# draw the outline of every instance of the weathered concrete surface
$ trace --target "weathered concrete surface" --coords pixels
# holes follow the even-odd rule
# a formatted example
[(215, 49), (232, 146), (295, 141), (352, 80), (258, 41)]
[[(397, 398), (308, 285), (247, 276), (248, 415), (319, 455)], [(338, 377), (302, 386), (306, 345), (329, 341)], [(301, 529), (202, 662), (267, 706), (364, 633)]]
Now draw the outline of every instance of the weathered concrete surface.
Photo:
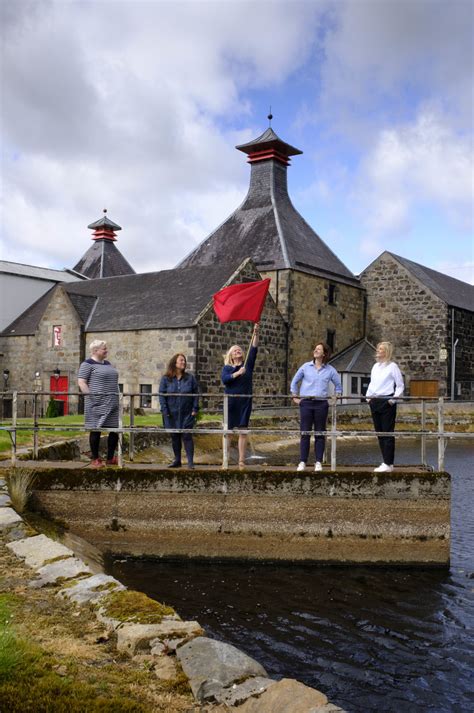
[(9, 507), (2, 507), (0, 511), (0, 530), (8, 528), (22, 521), (21, 516), (16, 513), (16, 511)]
[(125, 588), (119, 581), (112, 577), (104, 574), (97, 574), (81, 580), (73, 586), (60, 590), (56, 596), (62, 597), (79, 604), (94, 603), (98, 602), (100, 599), (114, 591), (124, 590)]
[(177, 619), (165, 620), (158, 624), (141, 624), (127, 623), (117, 629), (117, 649), (121, 652), (127, 653), (133, 655), (139, 651), (150, 650), (155, 644), (157, 640), (161, 640), (169, 638), (180, 638), (188, 641), (197, 636), (201, 636), (204, 632), (198, 622), (194, 621), (184, 621)]
[(46, 565), (37, 570), (38, 578), (29, 584), (34, 588), (40, 588), (49, 584), (53, 584), (63, 579), (72, 579), (81, 575), (90, 574), (91, 570), (83, 561), (75, 557), (69, 557), (69, 558)]
[(177, 657), (181, 664), (184, 672), (188, 676), (192, 692), (199, 701), (212, 700), (224, 701), (223, 691), (237, 681), (257, 676), (268, 679), (265, 669), (256, 661), (231, 645), (201, 636), (184, 645), (177, 650)]
[(23, 558), (26, 564), (34, 569), (38, 569), (44, 565), (47, 561), (60, 557), (69, 556), (73, 556), (73, 551), (57, 542), (52, 540), (44, 535), (36, 535), (38, 536), (28, 538), (7, 544), (6, 546), (14, 552), (19, 557)]
[(54, 471), (40, 474), (35, 485), (34, 504), (49, 516), (66, 521), (70, 529), (103, 550), (137, 555), (144, 554), (300, 560), (328, 562), (445, 565), (449, 564), (450, 518), (450, 479), (448, 474), (423, 473), (383, 474), (352, 472), (329, 474), (274, 472), (181, 472), (175, 475), (159, 471), (87, 473)]

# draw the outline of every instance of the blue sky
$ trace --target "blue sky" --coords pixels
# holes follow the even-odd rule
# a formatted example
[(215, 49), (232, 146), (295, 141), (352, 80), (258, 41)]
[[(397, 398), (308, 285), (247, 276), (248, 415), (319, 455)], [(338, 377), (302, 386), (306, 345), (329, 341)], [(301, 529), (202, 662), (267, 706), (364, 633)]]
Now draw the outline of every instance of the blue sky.
[(462, 0), (288, 0), (149, 2), (121, 0), (2, 0), (2, 187), (1, 258), (52, 267), (72, 267), (91, 244), (87, 225), (99, 218), (103, 207), (122, 228), (117, 245), (138, 272), (172, 268), (240, 204), (248, 187), (249, 166), (234, 146), (264, 132), (271, 104), (275, 133), (305, 153), (295, 157), (289, 170), (289, 192), (296, 207), (333, 251), (356, 274), (385, 249), (465, 280), (474, 282), (472, 229), (473, 151), (473, 3)]

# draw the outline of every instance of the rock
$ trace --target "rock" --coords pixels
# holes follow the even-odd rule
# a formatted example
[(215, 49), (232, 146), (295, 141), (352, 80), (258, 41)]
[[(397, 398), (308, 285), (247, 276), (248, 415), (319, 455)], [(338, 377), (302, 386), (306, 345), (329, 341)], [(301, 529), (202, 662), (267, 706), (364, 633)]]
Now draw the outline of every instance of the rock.
[(7, 486), (6, 482), (4, 478), (0, 478), (0, 491), (7, 491)]
[(72, 557), (49, 564), (42, 567), (37, 571), (40, 578), (32, 581), (29, 586), (35, 588), (39, 588), (55, 582), (60, 579), (72, 579), (80, 575), (92, 573), (90, 569), (84, 562), (77, 558)]
[(258, 698), (250, 698), (238, 708), (238, 713), (321, 713), (328, 702), (327, 698), (324, 694), (297, 681), (292, 679), (283, 679), (266, 688), (268, 689)]
[(16, 513), (16, 511), (9, 507), (4, 507), (0, 509), (0, 530), (3, 530), (22, 521), (21, 516)]
[(65, 598), (80, 604), (93, 603), (98, 601), (112, 591), (119, 591), (126, 588), (113, 577), (103, 574), (97, 574), (81, 580), (75, 585), (71, 587), (62, 589), (58, 592), (57, 596)]
[(29, 527), (23, 521), (5, 531), (3, 534), (5, 541), (9, 542), (21, 540), (26, 538), (30, 534)]
[(191, 688), (195, 697), (201, 702), (213, 698), (223, 689), (240, 679), (253, 676), (261, 676), (267, 678), (267, 674), (264, 668), (257, 662), (232, 645), (210, 639), (206, 637), (199, 637), (177, 649), (177, 656), (180, 661), (184, 671), (190, 680)]
[(17, 556), (25, 559), (25, 563), (34, 569), (38, 569), (44, 565), (46, 561), (52, 559), (66, 555), (73, 556), (74, 554), (70, 549), (59, 543), (41, 534), (36, 536), (30, 537), (16, 542), (8, 543), (7, 547), (11, 549)]
[(8, 494), (2, 494), (4, 493), (0, 494), (0, 507), (6, 507), (11, 506), (11, 502), (10, 497)]
[(233, 685), (227, 688), (222, 689), (216, 696), (216, 701), (232, 706), (240, 705), (252, 696), (260, 695), (271, 685), (276, 683), (274, 680), (258, 676), (256, 677), (251, 677), (242, 683)]
[(174, 660), (168, 656), (161, 656), (153, 669), (158, 679), (163, 680), (167, 680), (175, 678), (177, 673), (176, 665)]
[(129, 624), (125, 623), (117, 630), (117, 650), (128, 653), (131, 655), (141, 650), (150, 650), (152, 640), (154, 648), (156, 645), (156, 639), (161, 640), (176, 637), (183, 638), (188, 640), (201, 635), (203, 631), (198, 622), (192, 621), (168, 620), (164, 620), (158, 624)]
[(155, 639), (150, 641), (150, 653), (155, 656), (160, 656), (166, 653), (168, 649), (167, 644), (159, 639)]

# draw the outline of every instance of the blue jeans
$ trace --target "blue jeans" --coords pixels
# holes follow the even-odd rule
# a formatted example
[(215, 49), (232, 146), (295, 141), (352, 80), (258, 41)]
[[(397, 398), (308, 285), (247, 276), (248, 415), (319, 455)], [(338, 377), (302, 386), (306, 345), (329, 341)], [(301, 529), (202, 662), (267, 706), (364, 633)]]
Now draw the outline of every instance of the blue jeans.
[[(300, 404), (300, 427), (301, 431), (325, 431), (329, 406), (328, 401), (324, 400), (311, 400), (303, 398)], [(300, 460), (306, 463), (308, 459), (310, 447), (310, 435), (301, 435), (300, 446)], [(322, 462), (324, 454), (325, 444), (325, 436), (315, 436), (315, 458), (316, 462)]]

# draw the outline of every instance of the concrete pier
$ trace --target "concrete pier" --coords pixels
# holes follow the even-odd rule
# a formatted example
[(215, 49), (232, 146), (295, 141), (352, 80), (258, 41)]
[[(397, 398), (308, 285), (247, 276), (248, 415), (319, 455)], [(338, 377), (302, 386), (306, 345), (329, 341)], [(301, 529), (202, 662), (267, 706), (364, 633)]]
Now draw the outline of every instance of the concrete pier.
[(98, 470), (61, 468), (40, 469), (35, 484), (33, 505), (47, 516), (64, 522), (69, 529), (106, 552), (140, 555), (175, 556), (303, 561), (319, 563), (448, 566), (450, 542), (450, 475), (404, 467), (387, 474), (377, 474), (367, 469), (341, 468), (337, 473), (296, 473), (292, 470), (250, 467), (242, 471), (211, 468), (171, 471), (149, 466)]

